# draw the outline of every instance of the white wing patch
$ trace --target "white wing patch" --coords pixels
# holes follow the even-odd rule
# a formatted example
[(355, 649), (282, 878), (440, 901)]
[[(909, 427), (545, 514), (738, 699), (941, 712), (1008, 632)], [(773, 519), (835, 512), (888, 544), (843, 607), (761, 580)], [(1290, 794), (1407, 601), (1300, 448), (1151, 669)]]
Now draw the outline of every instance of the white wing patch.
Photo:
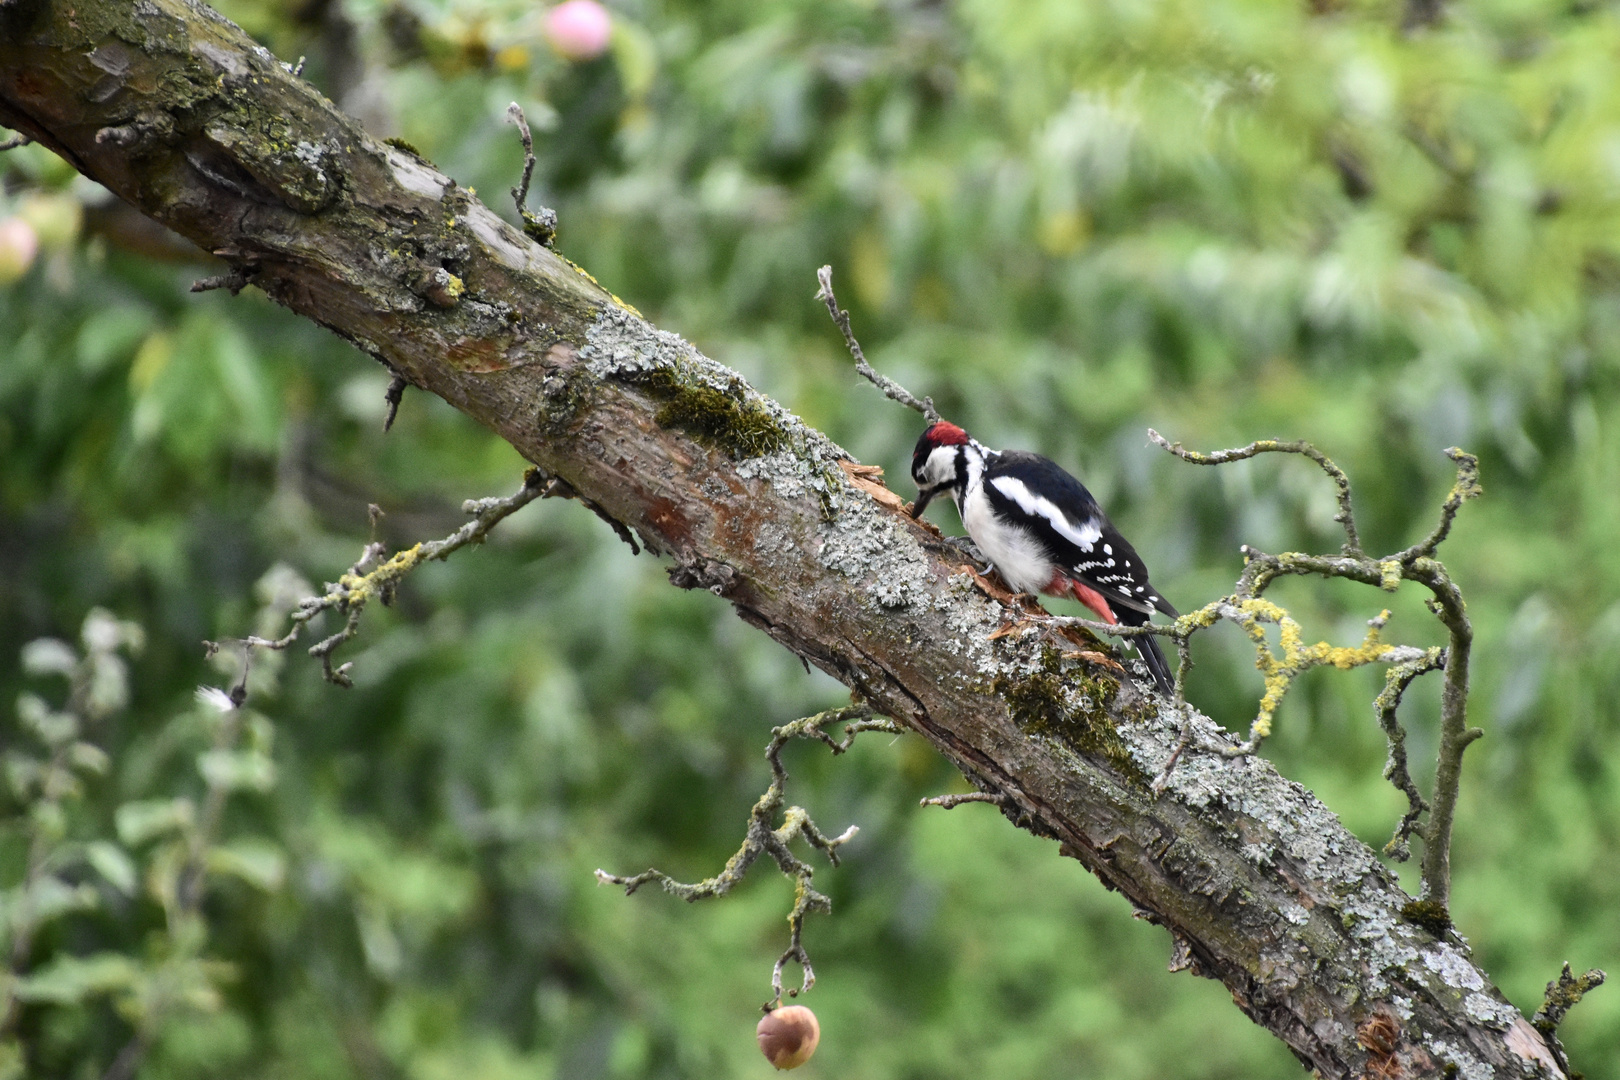
[(1033, 494), (1022, 480), (1008, 476), (1000, 476), (989, 482), (1004, 496), (1013, 502), (1026, 514), (1043, 518), (1061, 535), (1089, 553), (1101, 536), (1101, 528), (1095, 520), (1075, 523), (1047, 498)]

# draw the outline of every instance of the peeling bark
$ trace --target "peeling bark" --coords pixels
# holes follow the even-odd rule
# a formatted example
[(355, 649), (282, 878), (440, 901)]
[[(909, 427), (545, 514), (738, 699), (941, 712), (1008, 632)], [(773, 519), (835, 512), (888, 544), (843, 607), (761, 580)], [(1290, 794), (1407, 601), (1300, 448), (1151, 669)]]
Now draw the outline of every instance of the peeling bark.
[(1001, 795), (1008, 818), (1048, 838), (1172, 933), (1178, 965), (1227, 984), (1237, 1005), (1322, 1076), (1494, 1077), (1561, 1076), (1541, 1036), (1472, 963), (1466, 942), (1402, 921), (1408, 897), (1370, 851), (1309, 793), (1261, 760), (1221, 758), (1231, 739), (1207, 718), (1193, 717), (1193, 737), (1162, 794), (1148, 785), (1178, 746), (1184, 717), (1119, 677), (1119, 667), (1036, 619), (1024, 631), (992, 636), (1015, 618), (930, 527), (908, 520), (844, 451), (676, 336), (656, 330), (572, 263), (531, 241), (418, 156), (375, 140), (219, 14), (185, 0), (0, 0), (0, 121), (40, 141), (143, 212), (217, 255), (281, 304), (337, 332), (411, 384), (440, 396), (485, 425), (677, 565), (672, 580), (724, 596), (741, 616), (929, 740), (983, 790)]

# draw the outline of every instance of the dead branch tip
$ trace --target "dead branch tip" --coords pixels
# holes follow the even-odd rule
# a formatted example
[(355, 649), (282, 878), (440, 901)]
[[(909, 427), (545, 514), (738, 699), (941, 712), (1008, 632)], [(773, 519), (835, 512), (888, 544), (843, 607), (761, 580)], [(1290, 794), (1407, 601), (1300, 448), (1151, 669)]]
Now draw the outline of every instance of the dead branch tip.
[(532, 239), (543, 246), (550, 247), (555, 237), (557, 226), (557, 215), (553, 209), (542, 207), (537, 213), (527, 210), (526, 203), (536, 162), (532, 133), (523, 110), (516, 102), (511, 102), (506, 111), (507, 121), (517, 126), (524, 151), (524, 164), (519, 185), (510, 190), (525, 233)]
[(828, 265), (818, 268), (817, 275), (819, 286), (815, 298), (825, 304), (831, 317), (842, 333), (846, 346), (855, 360), (857, 372), (870, 381), (889, 398), (924, 415), (932, 425), (942, 418), (929, 397), (919, 399), (895, 381), (875, 371), (868, 363), (861, 347), (852, 330), (848, 311), (839, 307), (832, 285), (832, 267)]

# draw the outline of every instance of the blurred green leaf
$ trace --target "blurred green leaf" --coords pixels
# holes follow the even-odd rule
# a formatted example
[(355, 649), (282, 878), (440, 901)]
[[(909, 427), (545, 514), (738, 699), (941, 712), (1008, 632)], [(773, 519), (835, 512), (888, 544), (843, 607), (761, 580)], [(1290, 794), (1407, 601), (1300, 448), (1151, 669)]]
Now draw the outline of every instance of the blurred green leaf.
[(209, 849), (206, 858), (208, 869), (212, 872), (236, 877), (266, 892), (278, 891), (284, 882), (286, 871), (285, 856), (280, 850), (264, 842), (239, 841), (231, 844), (218, 845)]
[(132, 847), (138, 846), (166, 833), (190, 828), (194, 819), (194, 808), (190, 799), (181, 798), (143, 800), (125, 803), (118, 807), (115, 817), (118, 836), (125, 845)]
[(199, 755), (197, 761), (199, 771), (209, 785), (232, 791), (246, 790), (264, 792), (275, 785), (275, 769), (270, 759), (259, 751), (209, 750)]
[(121, 992), (134, 986), (139, 978), (139, 968), (127, 956), (115, 953), (99, 953), (84, 957), (60, 956), (38, 971), (17, 981), (14, 987), (15, 996), (24, 1001), (37, 1003), (74, 1004), (92, 996)]
[(87, 861), (111, 884), (126, 896), (134, 896), (137, 882), (137, 872), (134, 862), (122, 848), (110, 841), (100, 840), (87, 845), (85, 851)]
[(78, 658), (70, 646), (58, 639), (42, 638), (27, 643), (23, 649), (21, 659), (23, 670), (33, 675), (58, 674), (70, 677), (78, 663)]

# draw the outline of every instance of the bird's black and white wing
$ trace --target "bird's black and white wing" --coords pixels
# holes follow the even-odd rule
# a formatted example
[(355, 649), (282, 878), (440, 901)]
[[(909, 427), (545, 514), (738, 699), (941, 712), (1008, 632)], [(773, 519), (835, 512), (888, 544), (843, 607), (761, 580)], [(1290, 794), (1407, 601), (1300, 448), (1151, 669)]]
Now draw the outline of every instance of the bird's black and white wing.
[(996, 516), (1019, 527), (1045, 547), (1054, 563), (1104, 596), (1113, 606), (1146, 615), (1155, 609), (1173, 617), (1178, 613), (1151, 585), (1145, 565), (1130, 544), (1116, 530), (1083, 484), (1049, 459), (1030, 453), (1010, 451), (994, 455), (987, 463), (984, 478), (985, 495)]

